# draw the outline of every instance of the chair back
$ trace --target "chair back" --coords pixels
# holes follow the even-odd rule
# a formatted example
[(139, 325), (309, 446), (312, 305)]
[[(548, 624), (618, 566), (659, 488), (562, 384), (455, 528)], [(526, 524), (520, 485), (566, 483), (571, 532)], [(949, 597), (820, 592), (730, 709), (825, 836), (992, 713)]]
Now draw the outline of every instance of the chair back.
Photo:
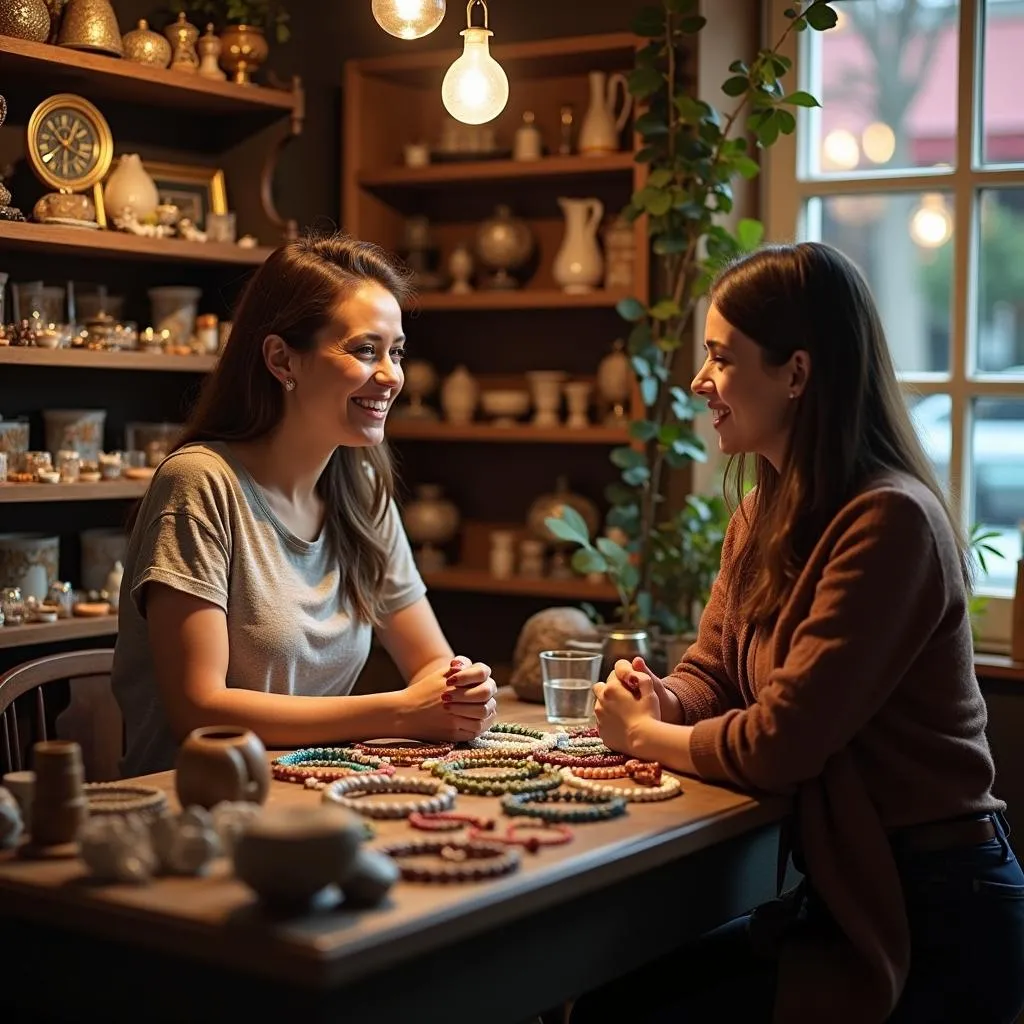
[[(81, 746), (86, 780), (92, 782), (107, 781), (119, 778), (119, 764), (124, 748), (123, 719), (111, 689), (110, 680), (114, 651), (111, 647), (51, 654), (17, 665), (0, 676), (0, 771), (21, 771), (25, 754), (34, 742), (51, 738), (50, 721), (53, 738), (72, 740)], [(54, 700), (47, 704), (47, 692), (53, 693), (52, 683), (68, 680), (70, 700), (67, 706), (54, 716)], [(31, 739), (23, 745), (19, 729), (19, 710), (30, 724)], [(34, 691), (34, 708), (25, 716), (24, 701), (20, 707), (15, 702)]]

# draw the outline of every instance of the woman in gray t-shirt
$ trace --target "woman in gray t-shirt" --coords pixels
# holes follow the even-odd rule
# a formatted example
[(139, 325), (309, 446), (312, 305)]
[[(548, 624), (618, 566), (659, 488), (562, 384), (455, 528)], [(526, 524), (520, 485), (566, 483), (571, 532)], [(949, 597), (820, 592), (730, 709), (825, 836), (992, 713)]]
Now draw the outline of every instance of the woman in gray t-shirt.
[[(230, 338), (176, 450), (162, 462), (136, 514), (127, 551), (113, 677), (114, 691), (124, 713), (128, 740), (122, 773), (132, 775), (171, 768), (180, 739), (201, 724), (236, 724), (253, 729), (269, 747), (295, 747), (381, 736), (460, 741), (477, 736), (495, 722), (495, 686), (487, 666), (454, 655), (433, 614), (394, 503), (392, 470), (383, 432), (386, 415), (402, 386), (404, 274), (381, 248), (340, 236), (293, 241), (276, 250), (253, 276), (237, 310)], [(365, 663), (374, 631), (409, 684), (400, 692), (353, 696), (349, 694)]]

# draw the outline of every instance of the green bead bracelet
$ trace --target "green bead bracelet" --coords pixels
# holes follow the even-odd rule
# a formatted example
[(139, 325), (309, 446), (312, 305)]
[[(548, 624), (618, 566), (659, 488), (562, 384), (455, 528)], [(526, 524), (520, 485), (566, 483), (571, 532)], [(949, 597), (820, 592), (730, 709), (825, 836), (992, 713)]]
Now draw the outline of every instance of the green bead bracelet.
[[(582, 823), (608, 820), (626, 814), (627, 802), (621, 798), (611, 798), (588, 793), (581, 790), (549, 791), (516, 793), (507, 795), (502, 799), (502, 809), (509, 817), (518, 815), (537, 818), (553, 823)], [(557, 802), (587, 804), (587, 807), (565, 808), (549, 805)]]

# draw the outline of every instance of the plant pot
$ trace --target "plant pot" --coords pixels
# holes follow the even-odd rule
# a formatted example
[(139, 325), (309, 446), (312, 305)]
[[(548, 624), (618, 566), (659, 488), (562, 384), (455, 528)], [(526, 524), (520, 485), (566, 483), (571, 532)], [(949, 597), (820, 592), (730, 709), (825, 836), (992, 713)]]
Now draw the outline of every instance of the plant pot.
[(233, 81), (239, 84), (252, 84), (252, 76), (264, 63), (269, 53), (269, 47), (262, 29), (250, 25), (238, 24), (227, 26), (221, 34), (222, 51), (220, 58), (221, 66), (226, 70)]

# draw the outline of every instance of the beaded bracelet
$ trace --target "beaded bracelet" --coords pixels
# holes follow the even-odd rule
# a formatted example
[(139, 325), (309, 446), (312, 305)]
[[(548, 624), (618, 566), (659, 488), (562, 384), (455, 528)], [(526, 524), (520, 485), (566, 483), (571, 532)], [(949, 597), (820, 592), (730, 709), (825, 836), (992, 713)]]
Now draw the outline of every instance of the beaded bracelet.
[(476, 831), (490, 831), (494, 829), (495, 823), (494, 819), (447, 812), (425, 814), (418, 812), (414, 812), (408, 817), (409, 826), (424, 831), (455, 831), (469, 825)]
[(530, 760), (531, 748), (527, 747), (510, 747), (492, 746), (479, 748), (458, 748), (439, 758), (426, 759), (420, 766), (423, 770), (432, 771), (437, 764), (443, 764), (455, 761), (476, 761), (500, 758), (519, 763)]
[[(567, 826), (554, 823), (528, 821), (510, 824), (503, 835), (487, 837), (487, 841), (509, 845), (523, 846), (528, 852), (537, 853), (541, 847), (566, 844), (574, 837)], [(469, 830), (467, 837), (471, 842), (481, 838), (480, 830), (474, 827)], [(518, 831), (522, 829), (535, 830), (528, 838), (519, 838)]]
[(603, 784), (575, 776), (570, 769), (562, 769), (563, 782), (578, 791), (584, 791), (607, 797), (619, 797), (630, 802), (647, 802), (671, 799), (681, 793), (681, 787), (678, 779), (669, 775), (664, 775), (658, 784), (651, 786), (636, 786), (624, 787)]
[[(273, 777), (281, 781), (303, 784), (310, 778), (321, 781), (329, 781), (359, 773), (369, 773), (389, 775), (394, 774), (396, 768), (380, 759), (342, 748), (318, 748), (307, 750), (301, 750), (275, 758), (270, 764)], [(318, 752), (328, 751), (338, 756), (330, 757), (313, 757)]]
[[(417, 840), (386, 845), (379, 850), (398, 861), (403, 880), (422, 882), (467, 882), (499, 877), (514, 872), (520, 865), (520, 852), (495, 843), (475, 841)], [(434, 855), (454, 863), (432, 867), (417, 866), (400, 862), (405, 858)]]
[[(454, 804), (456, 789), (442, 782), (430, 779), (411, 777), (389, 777), (374, 774), (365, 776), (354, 776), (335, 781), (323, 788), (322, 801), (336, 804), (371, 818), (386, 819), (404, 818), (416, 811), (423, 813), (432, 813), (449, 810)], [(376, 793), (406, 793), (427, 795), (428, 799), (414, 800), (384, 804), (365, 802), (354, 797)]]
[(118, 815), (139, 814), (145, 818), (156, 817), (164, 811), (168, 803), (166, 794), (157, 788), (138, 785), (131, 785), (119, 783), (84, 783), (83, 789), (90, 815)]
[(447, 765), (439, 765), (433, 770), (443, 781), (453, 786), (461, 793), (480, 796), (497, 796), (509, 793), (518, 793), (554, 789), (561, 785), (561, 776), (556, 772), (545, 772), (539, 764), (531, 762), (529, 768), (514, 768), (498, 775), (473, 778), (463, 773), (469, 769), (482, 767), (479, 763), (462, 765), (458, 761)]
[(563, 751), (590, 754), (610, 754), (617, 753), (606, 746), (600, 739), (587, 736), (573, 736), (566, 734), (557, 735), (557, 748)]
[[(538, 818), (548, 822), (563, 823), (567, 822), (582, 823), (613, 819), (626, 813), (627, 801), (621, 797), (608, 797), (587, 793), (581, 790), (532, 792), (506, 795), (501, 804), (504, 813), (510, 816), (519, 815)], [(582, 803), (590, 805), (582, 808), (562, 808), (544, 805), (555, 802)]]
[(430, 745), (413, 743), (393, 744), (370, 742), (355, 743), (355, 748), (364, 754), (384, 759), (395, 765), (412, 767), (420, 765), (424, 759), (441, 757), (453, 750), (455, 744), (447, 743)]
[(558, 750), (531, 751), (532, 759), (546, 766), (565, 767), (609, 767), (625, 765), (628, 759), (624, 754), (572, 754)]
[[(440, 777), (451, 776), (465, 778), (464, 772), (480, 769), (492, 769), (491, 773), (477, 779), (498, 782), (534, 778), (543, 772), (542, 766), (533, 761), (492, 756), (488, 758), (460, 758), (435, 762), (431, 770), (434, 775)], [(454, 778), (445, 780), (454, 782)]]
[(637, 759), (630, 759), (622, 765), (604, 767), (584, 766), (574, 766), (568, 769), (576, 778), (604, 780), (630, 777), (645, 785), (657, 785), (661, 778), (661, 765), (657, 762), (648, 762)]
[(497, 723), (481, 735), (469, 741), (470, 747), (485, 748), (511, 748), (526, 749), (530, 751), (548, 749), (555, 745), (560, 734), (555, 732), (547, 732), (514, 723)]

